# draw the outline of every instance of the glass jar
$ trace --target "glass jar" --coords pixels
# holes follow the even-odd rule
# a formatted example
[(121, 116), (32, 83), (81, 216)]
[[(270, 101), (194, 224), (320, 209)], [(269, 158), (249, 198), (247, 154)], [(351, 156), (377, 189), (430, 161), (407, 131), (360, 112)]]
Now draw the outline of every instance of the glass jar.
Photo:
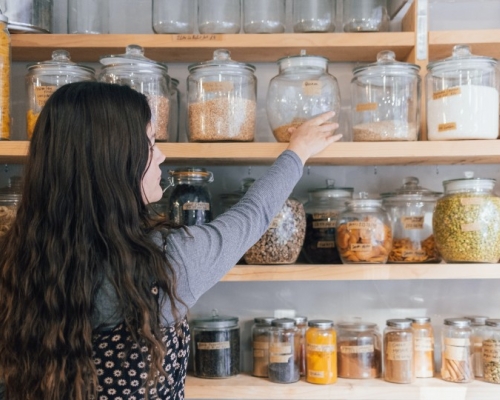
[(303, 254), (308, 262), (314, 264), (334, 264), (341, 263), (340, 257), (337, 249), (335, 245), (335, 237), (337, 218), (340, 212), (345, 210), (345, 201), (352, 198), (353, 188), (335, 188), (333, 180), (327, 180), (327, 184), (326, 188), (318, 188), (309, 191), (309, 201), (303, 205), (306, 213), (306, 231), (303, 249)]
[(253, 370), (252, 375), (258, 377), (268, 377), (269, 355), (269, 347), (271, 324), (274, 319), (273, 317), (258, 317), (254, 319), (254, 323), (252, 327), (252, 338), (253, 360)]
[(212, 221), (212, 211), (211, 196), (207, 184), (213, 182), (213, 174), (203, 168), (193, 168), (179, 168), (173, 171), (169, 171), (173, 188), (169, 200), (169, 219), (173, 224), (190, 226), (193, 225), (201, 225)]
[(382, 193), (384, 209), (389, 213), (393, 236), (393, 245), (388, 261), (396, 263), (410, 263), (439, 262), (440, 258), (435, 245), (432, 227), (432, 219), (437, 199), (441, 196), (441, 193), (434, 192), (419, 186), (419, 180), (415, 177), (406, 177), (403, 181), (403, 185), (392, 193)]
[(307, 317), (303, 316), (297, 316), (291, 319), (295, 321), (298, 333), (299, 338), (300, 348), (298, 349), (299, 353), (299, 364), (300, 376), (304, 376), (306, 372), (306, 333), (308, 326), (308, 322)]
[(377, 54), (377, 62), (354, 68), (353, 73), (354, 77), (351, 81), (351, 104), (353, 141), (417, 141), (419, 136), (420, 115), (421, 79), (419, 75), (420, 68), (418, 65), (396, 61), (394, 51), (382, 51)]
[(387, 0), (343, 0), (343, 26), (345, 32), (378, 32), (389, 31), (389, 24), (390, 20), (387, 9)]
[(313, 320), (308, 322), (308, 328), (306, 334), (306, 359), (307, 369), (306, 381), (310, 383), (321, 384), (331, 384), (337, 382), (337, 346), (336, 333), (333, 321), (329, 320)]
[(53, 50), (51, 60), (29, 64), (27, 67), (28, 72), (25, 79), (26, 83), (27, 97), (27, 107), (26, 122), (28, 139), (31, 139), (36, 122), (41, 111), (47, 100), (56, 89), (66, 84), (75, 82), (95, 80), (95, 71), (93, 68), (78, 64), (71, 61), (69, 52), (65, 50)]
[(152, 26), (155, 33), (162, 34), (192, 34), (194, 31), (196, 10), (195, 7), (196, 5), (195, 0), (185, 0), (181, 1), (175, 0), (153, 0), (153, 22)]
[(342, 322), (337, 325), (338, 333), (338, 374), (340, 378), (363, 379), (367, 379), (378, 378), (381, 373), (382, 362), (381, 357), (382, 341), (377, 325), (373, 323), (367, 322), (356, 321), (354, 322)]
[(482, 345), (482, 355), (483, 361), (484, 381), (492, 383), (500, 384), (500, 319), (489, 319), (485, 322), (487, 329), (485, 338)]
[(167, 127), (168, 137), (168, 142), (179, 142), (179, 126), (180, 104), (180, 93), (178, 89), (179, 80), (171, 78), (169, 88), (169, 115)]
[(243, 0), (243, 28), (245, 33), (283, 33), (285, 30), (285, 0)]
[(17, 212), (18, 207), (20, 203), (22, 197), (21, 193), (21, 189), (19, 185), (21, 177), (11, 177), (9, 180), (9, 185), (6, 187), (0, 189), (0, 237), (4, 236), (7, 232), (11, 226), (15, 219)]
[(240, 0), (204, 0), (198, 2), (198, 29), (201, 34), (234, 34), (240, 32), (241, 16), (241, 7)]
[(291, 264), (295, 263), (299, 255), (304, 242), (306, 224), (304, 207), (299, 201), (293, 198), (289, 198), (285, 202), (281, 209), (271, 222), (267, 230), (257, 243), (250, 248), (244, 255), (244, 259), (247, 264)]
[(384, 379), (389, 382), (398, 383), (413, 383), (415, 378), (413, 347), (413, 339), (412, 322), (407, 319), (389, 319), (384, 330)]
[(11, 113), (10, 85), (11, 75), (10, 71), (11, 63), (11, 40), (8, 28), (8, 18), (0, 12), (0, 47), (2, 50), (0, 54), (0, 140), (10, 140)]
[(256, 87), (255, 66), (248, 64), (235, 62), (231, 59), (229, 50), (219, 49), (214, 51), (213, 60), (190, 65), (188, 68), (190, 73), (187, 80), (188, 100), (189, 140), (193, 142), (232, 141), (253, 141), (255, 134), (256, 112)]
[(195, 319), (192, 322), (194, 371), (194, 375), (201, 378), (228, 378), (239, 374), (240, 370), (240, 334), (237, 317), (213, 315), (215, 316)]
[(390, 252), (392, 248), (392, 233), (387, 212), (382, 209), (382, 200), (367, 198), (366, 193), (361, 193), (359, 197), (347, 201), (347, 209), (339, 214), (337, 222), (336, 239), (336, 243), (341, 259), (344, 264), (357, 263), (386, 263)]
[(8, 28), (10, 33), (52, 33), (54, 0), (4, 0), (0, 2), (0, 8), (5, 16), (8, 18)]
[(272, 328), (270, 332), (269, 361), (269, 381), (277, 383), (292, 383), (300, 380), (299, 354), (300, 340), (294, 320), (286, 318), (279, 318), (272, 321)]
[(429, 140), (491, 139), (497, 139), (499, 132), (499, 88), (500, 82), (496, 59), (489, 57), (479, 56), (471, 54), (469, 45), (458, 45), (453, 47), (453, 53), (451, 57), (428, 64), (426, 77), (427, 107), (427, 134)]
[(474, 376), (472, 362), (472, 352), (470, 340), (471, 335), (470, 320), (463, 318), (449, 318), (444, 320), (444, 326), (442, 330), (442, 360), (441, 375), (442, 379), (450, 382), (467, 383), (472, 382)]
[(293, 23), (293, 31), (296, 33), (331, 32), (335, 31), (335, 6), (336, 2), (332, 0), (293, 0), (293, 9), (292, 13)]
[(434, 375), (434, 336), (430, 317), (414, 317), (408, 319), (412, 321), (412, 328), (414, 336), (414, 362), (415, 378), (432, 378)]
[(73, 34), (102, 34), (109, 33), (109, 2), (106, 0), (68, 0), (68, 14), (67, 18), (68, 28), (68, 33)]
[(492, 179), (474, 178), (472, 173), (466, 173), (466, 178), (449, 180), (443, 182), (445, 193), (437, 202), (433, 217), (433, 229), (437, 248), (443, 259), (447, 262), (474, 262), (497, 263), (500, 257), (500, 198), (493, 194), (493, 189), (496, 181)]
[(471, 320), (471, 334), (472, 358), (473, 373), (476, 378), (481, 378), (484, 376), (483, 363), (483, 342), (486, 338), (487, 329), (486, 328), (486, 320), (489, 318), (485, 316), (465, 316), (464, 318)]
[(307, 56), (305, 50), (301, 50), (300, 55), (282, 58), (278, 60), (279, 74), (271, 79), (268, 90), (266, 103), (267, 115), (273, 134), (278, 142), (288, 142), (290, 138), (289, 128), (299, 126), (307, 120), (317, 115), (330, 111), (336, 111), (332, 121), (337, 122), (340, 109), (340, 91), (336, 78), (328, 73), (328, 59), (320, 56)]
[(99, 81), (104, 82), (126, 85), (143, 94), (147, 97), (151, 109), (152, 117), (151, 124), (156, 133), (156, 142), (168, 141), (168, 130), (169, 108), (170, 104), (169, 97), (169, 83), (168, 70), (165, 64), (156, 62), (144, 56), (144, 49), (140, 46), (132, 44), (127, 46), (125, 54), (101, 56), (100, 62), (103, 66), (99, 76)]

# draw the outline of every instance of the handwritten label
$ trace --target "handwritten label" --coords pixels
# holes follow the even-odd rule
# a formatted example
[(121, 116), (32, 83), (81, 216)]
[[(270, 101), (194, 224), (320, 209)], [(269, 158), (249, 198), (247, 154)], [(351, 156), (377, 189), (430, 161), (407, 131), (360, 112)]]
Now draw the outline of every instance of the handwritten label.
[(446, 90), (438, 91), (433, 93), (433, 100), (437, 100), (442, 98), (461, 94), (461, 90), (460, 87), (453, 87), (455, 88), (444, 89)]
[(473, 232), (480, 231), (481, 229), (481, 224), (477, 222), (474, 223), (464, 224), (461, 225), (461, 230), (464, 232)]
[(402, 224), (404, 229), (407, 230), (422, 230), (424, 226), (424, 216), (403, 216), (401, 219)]
[(372, 245), (370, 244), (358, 243), (360, 244), (352, 244), (350, 245), (350, 249), (355, 252), (370, 252), (372, 249)]
[(329, 248), (335, 248), (336, 246), (334, 241), (318, 241), (317, 243), (317, 247), (320, 248), (326, 249)]
[(358, 221), (347, 222), (347, 227), (349, 230), (354, 229), (376, 229), (378, 225), (376, 222)]
[(387, 354), (388, 360), (397, 361), (407, 361), (412, 359), (413, 347), (413, 341), (403, 342), (393, 342), (389, 341), (388, 344)]
[(324, 371), (318, 371), (310, 370), (309, 368), (308, 372), (307, 372), (309, 377), (314, 378), (324, 378), (325, 374)]
[(462, 205), (481, 205), (484, 203), (484, 199), (482, 198), (473, 197), (469, 197), (467, 198), (461, 198), (460, 201)]
[(322, 85), (321, 81), (317, 80), (307, 80), (302, 83), (302, 87), (303, 93), (307, 96), (314, 96), (321, 95)]
[(378, 104), (376, 103), (361, 103), (356, 105), (356, 112), (375, 111), (378, 109)]
[(313, 216), (313, 220), (332, 219), (336, 219), (339, 213), (340, 212), (326, 212), (322, 213), (314, 213)]
[(222, 39), (222, 35), (218, 34), (178, 34), (178, 35), (171, 36), (174, 41), (221, 41)]
[(443, 132), (457, 129), (457, 125), (455, 122), (452, 122), (448, 123), (438, 124), (438, 132)]
[(48, 99), (57, 88), (57, 86), (38, 86), (34, 88), (35, 92), (35, 96), (37, 104), (39, 107), (43, 107)]
[(500, 342), (491, 340), (487, 340), (483, 342), (482, 350), (483, 358), (485, 363), (491, 362), (496, 363), (500, 363)]
[(402, 253), (402, 257), (406, 258), (413, 257), (424, 257), (428, 254), (423, 250), (404, 250)]
[(336, 227), (336, 221), (314, 221), (313, 224), (313, 229), (317, 229), (334, 228)]
[(336, 351), (336, 346), (334, 345), (323, 345), (307, 344), (307, 350), (313, 352), (332, 353)]
[(289, 355), (292, 354), (292, 347), (291, 345), (281, 344), (274, 344), (270, 346), (270, 352), (274, 354), (285, 354)]
[(216, 350), (229, 349), (230, 347), (230, 343), (229, 341), (226, 341), (222, 342), (198, 342), (196, 347), (200, 350)]
[(470, 356), (469, 349), (469, 347), (447, 346), (445, 347), (444, 356), (445, 358), (451, 360), (460, 361), (464, 361), (469, 360)]
[(416, 339), (415, 337), (414, 347), (416, 352), (426, 352), (433, 351), (434, 349), (434, 343), (433, 338), (429, 337), (417, 337)]
[(210, 204), (205, 202), (186, 202), (188, 203), (184, 203), (182, 207), (184, 211), (198, 211), (196, 210), (202, 211), (206, 211), (210, 210)]
[(360, 346), (341, 346), (340, 348), (340, 352), (344, 354), (356, 354), (373, 353), (374, 351), (374, 346), (372, 345), (364, 345)]
[(202, 82), (202, 89), (206, 92), (229, 92), (234, 90), (234, 86), (233, 82), (229, 81), (220, 82), (208, 81), (204, 81), (206, 82)]

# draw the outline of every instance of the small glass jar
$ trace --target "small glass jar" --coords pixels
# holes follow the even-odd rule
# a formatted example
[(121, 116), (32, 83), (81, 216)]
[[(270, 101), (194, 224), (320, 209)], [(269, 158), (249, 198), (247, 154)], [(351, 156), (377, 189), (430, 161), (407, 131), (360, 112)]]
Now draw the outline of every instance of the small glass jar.
[(68, 0), (68, 13), (67, 17), (68, 29), (68, 34), (104, 34), (109, 33), (109, 0)]
[(198, 29), (201, 34), (234, 34), (240, 32), (241, 18), (241, 4), (240, 0), (203, 0), (198, 2)]
[(482, 344), (482, 354), (483, 364), (484, 380), (487, 382), (499, 384), (500, 382), (500, 319), (488, 319), (486, 322), (486, 333), (485, 338)]
[(194, 32), (196, 11), (196, 4), (195, 0), (153, 0), (153, 19), (152, 27), (155, 33), (162, 34), (191, 34)]
[(417, 141), (419, 136), (420, 115), (421, 79), (419, 75), (420, 68), (418, 65), (396, 61), (394, 51), (382, 51), (377, 54), (377, 62), (354, 68), (351, 83), (351, 104), (353, 141)]
[(253, 370), (252, 375), (258, 377), (268, 377), (269, 355), (269, 348), (271, 324), (274, 319), (273, 317), (258, 317), (254, 319), (254, 323), (252, 327), (252, 339), (253, 361)]
[(343, 26), (345, 32), (378, 32), (389, 31), (389, 24), (390, 20), (387, 9), (387, 0), (343, 0)]
[(180, 93), (178, 89), (179, 80), (171, 78), (169, 88), (169, 115), (167, 127), (168, 137), (168, 142), (179, 142), (179, 127), (180, 105)]
[(11, 74), (10, 70), (11, 66), (11, 39), (8, 28), (8, 18), (0, 12), (0, 45), (3, 50), (0, 55), (0, 140), (10, 140), (11, 112), (11, 92), (10, 88)]
[(470, 326), (470, 320), (465, 318), (449, 318), (444, 320), (444, 326), (442, 330), (442, 359), (441, 376), (443, 380), (460, 383), (468, 383), (473, 381), (474, 377), (472, 362), (472, 351), (470, 338), (472, 332)]
[(293, 9), (292, 13), (293, 23), (293, 31), (296, 33), (304, 33), (333, 32), (335, 29), (335, 4), (337, 3), (333, 0), (293, 0)]
[(367, 322), (356, 321), (354, 322), (342, 322), (337, 325), (338, 333), (338, 374), (340, 378), (361, 379), (371, 379), (380, 377), (382, 364), (381, 356), (382, 340), (377, 325), (373, 323)]
[(267, 230), (257, 243), (252, 246), (244, 255), (244, 259), (247, 264), (292, 264), (296, 262), (302, 248), (304, 241), (306, 224), (304, 207), (299, 201), (293, 198), (288, 198), (281, 209), (271, 222)]
[(328, 73), (328, 59), (320, 56), (312, 56), (306, 55), (306, 51), (302, 50), (300, 55), (282, 58), (278, 60), (279, 74), (271, 79), (268, 90), (266, 102), (267, 115), (274, 136), (278, 142), (289, 142), (290, 138), (289, 128), (297, 127), (310, 118), (329, 111), (336, 111), (332, 121), (337, 122), (340, 109), (340, 92), (337, 79)]
[(228, 50), (220, 49), (214, 51), (213, 60), (190, 65), (187, 83), (188, 97), (189, 140), (193, 142), (232, 141), (253, 141), (255, 134), (256, 112), (256, 84), (255, 69), (253, 65), (232, 61)]
[(439, 262), (440, 258), (435, 245), (432, 227), (432, 219), (437, 199), (441, 196), (441, 193), (434, 192), (419, 186), (419, 180), (415, 177), (406, 177), (403, 181), (403, 185), (392, 193), (382, 193), (384, 209), (389, 213), (393, 236), (393, 245), (388, 261), (395, 263), (410, 263)]
[(269, 381), (277, 383), (291, 383), (296, 382), (300, 379), (299, 356), (300, 340), (294, 320), (286, 318), (279, 318), (272, 321), (272, 328), (270, 332), (269, 363)]
[(307, 317), (303, 316), (297, 316), (292, 319), (295, 321), (299, 337), (300, 348), (298, 349), (299, 353), (299, 367), (301, 376), (305, 376), (306, 370), (306, 333), (308, 326), (308, 322)]
[(306, 381), (310, 383), (321, 384), (334, 384), (337, 380), (337, 346), (336, 333), (333, 321), (329, 320), (313, 320), (308, 322), (308, 328), (306, 334), (306, 363), (307, 369)]
[(170, 103), (169, 96), (169, 82), (168, 69), (165, 64), (156, 62), (144, 56), (144, 49), (140, 46), (131, 44), (127, 46), (125, 54), (101, 56), (100, 62), (103, 66), (98, 79), (103, 82), (126, 85), (143, 94), (147, 97), (151, 109), (152, 117), (151, 122), (156, 135), (156, 140), (160, 142), (164, 141), (168, 141), (168, 132), (167, 128), (168, 124)]
[(382, 207), (382, 200), (368, 198), (367, 193), (360, 193), (359, 198), (354, 198), (346, 202), (348, 208), (339, 214), (337, 222), (336, 239), (336, 243), (341, 259), (344, 264), (357, 263), (387, 263), (388, 256), (392, 249), (392, 232), (387, 212)]
[(285, 0), (243, 0), (243, 28), (245, 33), (283, 33), (285, 30)]
[(433, 217), (433, 230), (437, 248), (445, 262), (472, 262), (497, 263), (500, 258), (500, 198), (492, 192), (495, 185), (495, 179), (474, 178), (472, 173), (467, 172), (465, 178), (449, 180), (443, 182), (445, 194), (437, 202)]
[(334, 187), (334, 180), (327, 180), (327, 184), (326, 188), (318, 188), (309, 191), (309, 201), (303, 205), (306, 213), (306, 231), (303, 249), (302, 250), (305, 257), (308, 262), (314, 264), (336, 264), (341, 263), (340, 257), (337, 249), (335, 245), (335, 236), (337, 219), (340, 212), (345, 211), (345, 201), (352, 198), (353, 188)]
[(387, 325), (384, 331), (384, 379), (389, 382), (405, 384), (406, 383), (413, 383), (415, 379), (413, 346), (413, 340), (412, 321), (405, 319), (391, 319), (387, 321)]
[(212, 208), (211, 195), (207, 185), (213, 181), (213, 174), (209, 171), (203, 168), (189, 168), (179, 168), (173, 171), (169, 171), (173, 188), (169, 200), (169, 219), (173, 224), (189, 226), (194, 225), (201, 225), (212, 221)]
[(20, 182), (20, 177), (11, 177), (9, 180), (9, 185), (6, 187), (0, 189), (0, 237), (4, 236), (10, 228), (15, 219), (20, 202), (22, 197), (21, 193), (21, 189), (18, 183), (16, 186), (15, 182)]
[(195, 319), (192, 321), (193, 343), (194, 375), (201, 378), (227, 378), (240, 374), (240, 333), (237, 317), (216, 315), (214, 316)]
[(432, 378), (434, 375), (434, 336), (430, 317), (414, 317), (409, 319), (412, 321), (412, 328), (414, 336), (414, 362), (415, 378)]
[(162, 198), (158, 201), (153, 203), (149, 203), (148, 206), (150, 210), (152, 215), (158, 217), (162, 219), (168, 219), (169, 211), (169, 199), (170, 193), (169, 189), (172, 187), (165, 179), (161, 179), (160, 184), (163, 190)]
[(426, 77), (427, 107), (427, 130), (428, 140), (493, 139), (497, 139), (499, 134), (499, 98), (500, 82), (496, 59), (489, 57), (479, 56), (471, 54), (469, 45), (458, 45), (453, 47), (453, 53), (451, 57), (428, 64)]
[(465, 316), (464, 318), (471, 320), (471, 335), (472, 357), (473, 373), (476, 378), (483, 378), (484, 374), (483, 365), (483, 342), (486, 338), (487, 334), (486, 321), (489, 318), (485, 316)]

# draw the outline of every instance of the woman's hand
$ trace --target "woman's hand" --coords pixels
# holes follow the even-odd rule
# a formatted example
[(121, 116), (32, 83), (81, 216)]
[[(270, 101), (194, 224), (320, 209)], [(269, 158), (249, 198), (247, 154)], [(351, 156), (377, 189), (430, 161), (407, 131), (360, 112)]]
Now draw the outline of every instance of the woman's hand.
[(326, 122), (335, 115), (335, 112), (331, 111), (315, 117), (305, 122), (297, 128), (290, 128), (291, 136), (289, 144), (287, 149), (295, 152), (301, 159), (304, 165), (308, 158), (318, 153), (331, 144), (339, 140), (343, 136), (340, 134), (334, 134), (334, 132), (338, 127), (337, 123)]

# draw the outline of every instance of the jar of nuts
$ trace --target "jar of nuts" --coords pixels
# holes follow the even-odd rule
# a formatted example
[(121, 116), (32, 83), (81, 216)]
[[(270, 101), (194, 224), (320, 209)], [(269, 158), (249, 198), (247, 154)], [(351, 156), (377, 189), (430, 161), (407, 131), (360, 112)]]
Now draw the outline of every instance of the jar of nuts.
[(403, 180), (403, 186), (390, 193), (382, 193), (383, 205), (390, 217), (393, 236), (393, 243), (392, 250), (389, 256), (389, 262), (401, 263), (439, 262), (440, 258), (436, 249), (432, 226), (432, 221), (435, 204), (441, 193), (434, 192), (419, 186), (419, 180), (415, 177), (408, 177)]
[(347, 202), (347, 209), (340, 214), (337, 221), (336, 243), (341, 259), (344, 264), (355, 263), (386, 263), (390, 252), (392, 248), (392, 231), (390, 225), (388, 214), (382, 209), (382, 201), (378, 199), (368, 198), (367, 193), (360, 193), (358, 198), (354, 198)]

